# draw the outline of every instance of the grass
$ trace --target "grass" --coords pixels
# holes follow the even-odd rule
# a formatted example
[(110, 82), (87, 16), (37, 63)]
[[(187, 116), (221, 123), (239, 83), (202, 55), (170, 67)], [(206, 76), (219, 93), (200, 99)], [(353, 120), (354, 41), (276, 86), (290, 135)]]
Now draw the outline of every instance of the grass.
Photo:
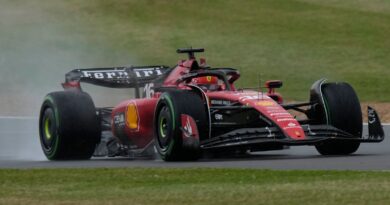
[[(281, 79), (286, 83), (281, 92), (289, 100), (307, 100), (309, 86), (316, 80), (323, 77), (333, 80), (350, 82), (356, 89), (362, 101), (390, 102), (390, 95), (386, 94), (390, 87), (389, 79), (390, 73), (390, 2), (385, 0), (328, 0), (249, 0), (245, 1), (225, 0), (147, 0), (139, 1), (133, 0), (111, 1), (101, 0), (79, 1), (74, 0), (62, 1), (42, 0), (38, 1), (2, 0), (0, 10), (0, 113), (11, 115), (20, 114), (29, 115), (38, 113), (41, 100), (47, 92), (60, 89), (59, 83), (63, 81), (64, 73), (76, 67), (160, 64), (173, 65), (182, 57), (175, 53), (176, 48), (189, 46), (206, 48), (204, 55), (212, 67), (237, 67), (243, 74), (238, 86), (256, 86), (259, 73), (265, 79)], [(47, 169), (43, 170), (0, 170), (0, 204), (240, 204), (390, 204), (390, 177), (388, 172), (318, 171), (282, 171), (210, 169)]]
[(60, 89), (59, 82), (63, 81), (63, 74), (75, 67), (160, 64), (175, 65), (178, 59), (186, 57), (175, 53), (176, 48), (189, 46), (206, 48), (206, 53), (199, 56), (205, 56), (211, 66), (218, 67), (228, 66), (238, 68), (241, 72), (242, 78), (237, 85), (245, 87), (257, 85), (258, 73), (262, 79), (282, 79), (286, 85), (279, 91), (289, 100), (306, 101), (309, 94), (308, 90), (314, 81), (324, 77), (336, 81), (348, 81), (355, 87), (362, 101), (390, 102), (390, 95), (384, 94), (390, 87), (388, 81), (390, 74), (390, 2), (385, 0), (366, 1), (362, 0), (327, 1), (313, 0), (253, 0), (243, 1), (228, 0), (200, 1), (180, 0), (149, 0), (141, 1), (133, 0), (111, 1), (100, 0), (82, 1), (58, 1), (42, 0), (38, 1), (4, 0), (0, 9), (0, 22), (2, 29), (0, 36), (0, 67), (2, 74), (0, 85), (0, 93), (19, 93), (14, 102), (22, 102), (29, 98), (32, 110), (38, 110), (42, 98), (48, 91)]
[(315, 204), (390, 204), (390, 172), (329, 171), (282, 171), (235, 169), (143, 169), (139, 168), (133, 169), (102, 169), (65, 169), (21, 170), (0, 170), (0, 204), (135, 204), (211, 204), (215, 205), (222, 204)]

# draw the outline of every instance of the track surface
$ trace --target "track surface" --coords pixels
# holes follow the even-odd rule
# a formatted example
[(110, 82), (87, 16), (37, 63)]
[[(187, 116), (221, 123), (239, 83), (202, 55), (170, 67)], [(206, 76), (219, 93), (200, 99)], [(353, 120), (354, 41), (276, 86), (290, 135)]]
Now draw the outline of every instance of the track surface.
[[(37, 119), (13, 118), (0, 118), (0, 168), (80, 168), (103, 167), (179, 167), (215, 167), (248, 168), (271, 169), (323, 169), (346, 170), (390, 170), (390, 141), (387, 137), (383, 143), (375, 144), (362, 144), (358, 151), (354, 155), (344, 156), (324, 157), (318, 154), (314, 147), (307, 146), (299, 147), (292, 147), (288, 150), (261, 152), (256, 153), (243, 157), (224, 158), (212, 159), (205, 159), (195, 162), (188, 162), (168, 163), (158, 159), (139, 159), (117, 158), (98, 158), (87, 161), (47, 161), (41, 150), (38, 137), (37, 123)], [(390, 133), (390, 126), (386, 125), (384, 129), (388, 138)]]

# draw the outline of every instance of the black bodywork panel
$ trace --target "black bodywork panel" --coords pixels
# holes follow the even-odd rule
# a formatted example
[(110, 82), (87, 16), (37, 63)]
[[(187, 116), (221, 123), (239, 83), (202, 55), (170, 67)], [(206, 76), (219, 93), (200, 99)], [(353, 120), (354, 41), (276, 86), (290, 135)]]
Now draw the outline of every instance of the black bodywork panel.
[(153, 81), (169, 72), (171, 68), (161, 65), (156, 66), (137, 66), (125, 67), (103, 68), (98, 68), (76, 69), (71, 71), (66, 74), (65, 79), (65, 83), (72, 82), (83, 82), (90, 83), (96, 85), (114, 88), (133, 88), (144, 85)]

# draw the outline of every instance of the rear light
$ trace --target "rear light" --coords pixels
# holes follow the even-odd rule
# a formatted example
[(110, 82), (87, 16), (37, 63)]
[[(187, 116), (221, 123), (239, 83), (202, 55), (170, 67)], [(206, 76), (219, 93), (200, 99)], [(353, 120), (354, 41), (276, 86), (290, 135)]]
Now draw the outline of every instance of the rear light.
[(128, 128), (133, 129), (138, 129), (138, 120), (139, 120), (137, 108), (135, 104), (134, 103), (130, 103), (127, 105), (126, 114), (126, 124)]

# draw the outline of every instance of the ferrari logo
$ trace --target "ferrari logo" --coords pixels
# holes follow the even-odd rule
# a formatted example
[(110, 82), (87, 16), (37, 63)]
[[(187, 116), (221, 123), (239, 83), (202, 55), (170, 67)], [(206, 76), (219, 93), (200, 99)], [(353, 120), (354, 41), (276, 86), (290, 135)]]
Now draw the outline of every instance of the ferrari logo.
[(207, 76), (206, 78), (208, 82), (211, 82), (212, 78), (211, 76)]

